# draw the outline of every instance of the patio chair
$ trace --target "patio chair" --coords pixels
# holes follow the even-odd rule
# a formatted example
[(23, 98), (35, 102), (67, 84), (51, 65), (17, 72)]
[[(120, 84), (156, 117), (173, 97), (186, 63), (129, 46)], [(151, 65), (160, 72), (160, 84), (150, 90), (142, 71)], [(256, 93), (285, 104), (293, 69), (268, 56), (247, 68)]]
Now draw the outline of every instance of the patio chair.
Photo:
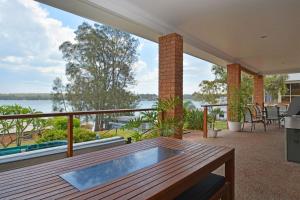
[(243, 113), (243, 119), (242, 130), (243, 132), (245, 123), (250, 123), (251, 125), (251, 133), (254, 129), (255, 131), (255, 124), (258, 123), (262, 123), (264, 126), (264, 130), (266, 133), (266, 125), (265, 121), (263, 117), (259, 118), (255, 118), (252, 113), (250, 108), (249, 107), (245, 107)]
[(209, 175), (198, 183), (187, 190), (175, 198), (175, 200), (216, 200), (223, 199), (227, 198), (228, 192), (228, 185), (225, 181), (225, 177), (211, 173)]
[(258, 119), (264, 119), (264, 117), (265, 117), (262, 109), (260, 105), (258, 104), (256, 104), (252, 107), (254, 107), (255, 113), (255, 118)]
[(281, 126), (280, 121), (281, 119), (279, 111), (279, 107), (277, 106), (268, 106), (266, 107), (265, 108), (266, 116), (266, 120), (269, 124), (275, 121), (279, 122), (278, 123), (279, 129)]

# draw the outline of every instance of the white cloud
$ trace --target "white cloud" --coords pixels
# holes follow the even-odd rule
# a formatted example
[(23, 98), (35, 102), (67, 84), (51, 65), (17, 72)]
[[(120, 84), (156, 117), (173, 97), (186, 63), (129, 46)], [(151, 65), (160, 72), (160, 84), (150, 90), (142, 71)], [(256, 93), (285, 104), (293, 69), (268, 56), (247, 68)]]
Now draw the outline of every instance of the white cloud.
[(74, 34), (72, 29), (63, 26), (62, 22), (59, 21), (50, 17), (46, 10), (42, 9), (39, 3), (31, 0), (2, 0), (0, 7), (0, 24), (1, 28), (0, 37), (0, 68), (3, 68), (15, 71), (30, 70), (36, 71), (51, 76), (60, 76), (64, 73), (65, 63), (62, 59), (61, 53), (58, 49), (59, 45), (68, 40), (72, 41), (74, 37)]
[(135, 73), (139, 73), (141, 70), (145, 70), (147, 67), (147, 63), (139, 59), (133, 66), (133, 68), (135, 72)]
[(135, 73), (136, 85), (130, 88), (131, 91), (137, 93), (158, 93), (158, 68), (152, 68), (148, 66), (146, 62), (140, 59), (133, 65), (135, 66), (133, 66)]

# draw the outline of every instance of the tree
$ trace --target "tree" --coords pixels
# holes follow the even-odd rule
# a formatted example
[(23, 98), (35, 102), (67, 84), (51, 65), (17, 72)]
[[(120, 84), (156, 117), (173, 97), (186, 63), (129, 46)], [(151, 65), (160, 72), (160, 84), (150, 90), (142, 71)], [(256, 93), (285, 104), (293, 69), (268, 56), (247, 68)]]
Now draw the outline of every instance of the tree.
[[(211, 70), (215, 77), (215, 79), (211, 81), (207, 80), (204, 80), (199, 84), (200, 90), (199, 92), (193, 94), (196, 98), (207, 103), (212, 104), (217, 104), (221, 96), (226, 96), (227, 90), (227, 72), (226, 68), (221, 66), (215, 65), (213, 65)], [(242, 81), (241, 82), (241, 90), (242, 90), (245, 97), (245, 103), (251, 103), (252, 101), (253, 85), (253, 81), (252, 76), (242, 72), (241, 77)]]
[(67, 106), (65, 94), (65, 88), (64, 84), (63, 84), (61, 79), (57, 77), (53, 82), (53, 86), (52, 88), (53, 92), (51, 93), (52, 97), (53, 106), (52, 106), (54, 111), (58, 111), (62, 112), (63, 111), (67, 111)]
[[(42, 119), (34, 118), (26, 118), (22, 119), (2, 120), (0, 120), (0, 144), (5, 148), (6, 148), (10, 145), (15, 142), (17, 146), (21, 146), (23, 139), (27, 137), (31, 137), (33, 132), (41, 133), (45, 128), (47, 123), (46, 120)], [(0, 106), (0, 115), (6, 115), (27, 114), (38, 113), (36, 110), (18, 105), (2, 105), (4, 106)]]
[(264, 81), (265, 89), (266, 93), (270, 95), (271, 96), (273, 101), (278, 99), (279, 92), (281, 94), (285, 94), (287, 90), (287, 88), (285, 82), (288, 78), (288, 75), (284, 74), (280, 74), (282, 75), (270, 75), (265, 77), (265, 83)]
[[(92, 26), (86, 23), (82, 23), (75, 32), (76, 35), (74, 43), (67, 41), (60, 46), (60, 49), (66, 62), (66, 75), (69, 83), (65, 86), (66, 93), (66, 97), (71, 107), (75, 110), (98, 110), (107, 109), (130, 108), (135, 107), (137, 98), (134, 94), (127, 90), (129, 86), (135, 84), (133, 68), (133, 64), (137, 61), (137, 52), (138, 40), (129, 34), (112, 28), (108, 26), (96, 24)], [(103, 116), (96, 116), (95, 123), (96, 130), (102, 128)]]

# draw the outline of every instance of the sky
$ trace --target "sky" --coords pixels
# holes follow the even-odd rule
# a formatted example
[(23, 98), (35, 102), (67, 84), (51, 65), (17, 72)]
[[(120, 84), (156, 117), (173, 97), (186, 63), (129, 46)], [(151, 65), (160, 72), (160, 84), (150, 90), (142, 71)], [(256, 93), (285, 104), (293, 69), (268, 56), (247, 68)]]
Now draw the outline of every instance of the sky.
[[(74, 32), (78, 26), (84, 22), (94, 24), (95, 22), (91, 21), (64, 11), (41, 4), (32, 0), (0, 0), (0, 25), (1, 29), (0, 34), (0, 93), (47, 93), (51, 92), (53, 80), (57, 77), (62, 78), (66, 83), (65, 70), (65, 63), (58, 48), (64, 41), (72, 41), (75, 35)], [(158, 44), (142, 38), (133, 36), (138, 38), (140, 44), (138, 47), (138, 60), (133, 66), (135, 73), (136, 84), (128, 89), (136, 93), (158, 93)], [(191, 94), (198, 90), (199, 83), (203, 80), (210, 80), (214, 79), (211, 69), (212, 64), (203, 60), (184, 54), (184, 72), (183, 89), (185, 94)]]

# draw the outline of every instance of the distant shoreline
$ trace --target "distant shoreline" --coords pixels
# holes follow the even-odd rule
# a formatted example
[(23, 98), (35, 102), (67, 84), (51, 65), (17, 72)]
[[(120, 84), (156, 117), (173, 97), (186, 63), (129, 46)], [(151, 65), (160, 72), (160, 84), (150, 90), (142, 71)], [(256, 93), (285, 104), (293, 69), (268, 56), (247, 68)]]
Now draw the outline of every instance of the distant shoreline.
[[(51, 95), (50, 93), (5, 93), (7, 94), (2, 93), (1, 95), (0, 93), (0, 100), (52, 100)], [(158, 96), (157, 94), (137, 94), (138, 97), (139, 95), (139, 100), (142, 101), (153, 101), (157, 100)], [(190, 94), (184, 94), (184, 99), (193, 99), (192, 95)]]
[(51, 100), (51, 94), (49, 93), (10, 93), (6, 94), (0, 94), (0, 100)]

